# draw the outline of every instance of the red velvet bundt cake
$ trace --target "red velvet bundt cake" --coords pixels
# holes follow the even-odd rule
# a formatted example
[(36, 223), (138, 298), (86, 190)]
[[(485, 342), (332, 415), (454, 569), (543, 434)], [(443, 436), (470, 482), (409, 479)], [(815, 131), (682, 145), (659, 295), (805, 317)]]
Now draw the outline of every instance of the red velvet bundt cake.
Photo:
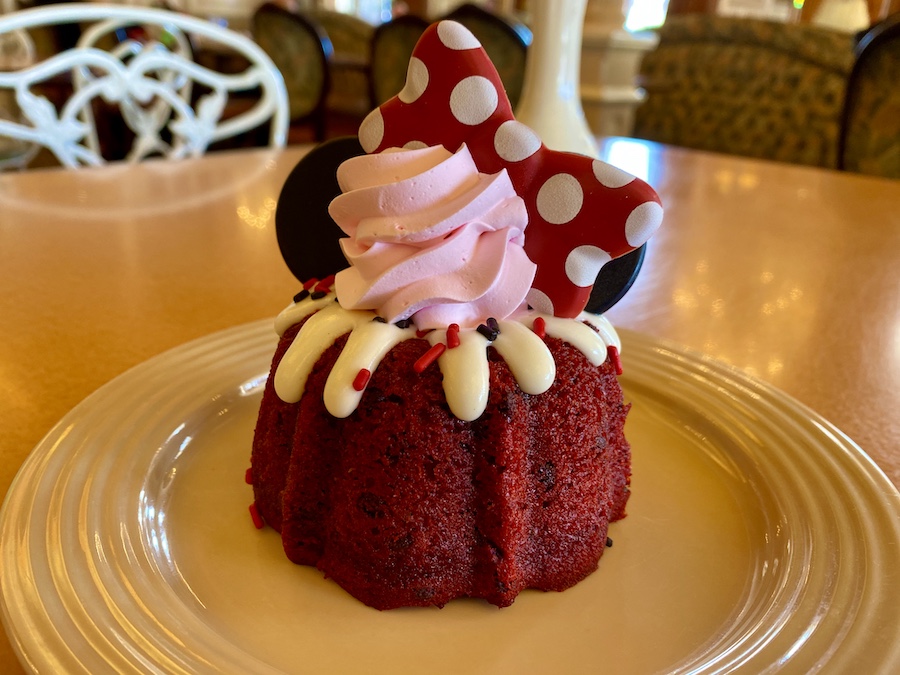
[[(475, 38), (459, 24), (444, 21), (429, 28), (415, 49), (405, 90), (371, 114), (359, 129), (362, 154), (343, 161), (335, 172), (342, 193), (330, 202), (327, 226), (339, 226), (341, 255), (350, 266), (320, 281), (310, 281), (275, 322), (281, 336), (263, 398), (253, 444), (250, 474), (258, 519), (280, 531), (286, 553), (296, 563), (316, 566), (358, 599), (377, 609), (444, 604), (457, 597), (476, 597), (507, 607), (523, 589), (565, 590), (595, 570), (607, 544), (608, 523), (624, 517), (630, 482), (630, 450), (622, 432), (627, 410), (619, 384), (618, 337), (606, 318), (583, 312), (601, 266), (641, 246), (660, 223), (662, 210), (653, 189), (634, 177), (589, 157), (548, 150), (531, 130), (514, 120), (496, 73)], [(276, 217), (282, 251), (293, 272), (302, 279), (305, 263), (293, 266), (281, 234), (311, 211), (289, 178)], [(283, 204), (296, 201), (292, 218), (281, 217)], [(308, 255), (309, 243), (295, 236), (296, 246)]]
[[(558, 337), (530, 338), (545, 344), (557, 367), (553, 385), (542, 395), (524, 394), (496, 348), (487, 349), (489, 396), (484, 413), (473, 421), (462, 421), (450, 413), (436, 364), (415, 373), (415, 364), (429, 352), (429, 336), (416, 338), (413, 329), (381, 324), (380, 329), (409, 337), (392, 348), (373, 372), (357, 409), (345, 419), (335, 418), (322, 403), (326, 382), (348, 340), (341, 335), (313, 365), (300, 403), (286, 404), (275, 391), (276, 371), (302, 323), (287, 329), (277, 350), (261, 408), (252, 460), (257, 509), (266, 522), (280, 530), (287, 555), (295, 563), (315, 565), (362, 602), (378, 609), (443, 603), (467, 595), (506, 607), (522, 589), (564, 590), (594, 571), (607, 541), (607, 524), (624, 516), (630, 473), (630, 453), (623, 432), (626, 410), (612, 359), (594, 366), (580, 350)], [(528, 324), (503, 321), (494, 343), (502, 349), (506, 332), (512, 333)], [(584, 324), (569, 322), (585, 330), (582, 335), (606, 351), (602, 338)], [(296, 308), (304, 312), (333, 299), (331, 294), (322, 299), (301, 301)]]

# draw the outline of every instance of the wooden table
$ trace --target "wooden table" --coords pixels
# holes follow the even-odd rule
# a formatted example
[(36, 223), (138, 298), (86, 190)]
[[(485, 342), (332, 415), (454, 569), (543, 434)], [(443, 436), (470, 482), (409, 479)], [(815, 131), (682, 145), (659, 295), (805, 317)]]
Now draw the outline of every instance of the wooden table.
[[(83, 171), (47, 170), (0, 175), (0, 415), (0, 494), (5, 494), (25, 456), (56, 421), (91, 392), (130, 367), (179, 344), (224, 328), (277, 314), (298, 287), (281, 260), (275, 241), (273, 213), (281, 184), (304, 150), (292, 147), (285, 151), (235, 151), (179, 163), (156, 162)], [(609, 314), (617, 325), (641, 331), (714, 356), (781, 388), (827, 418), (859, 443), (898, 486), (900, 476), (900, 183), (826, 171), (706, 154), (611, 138), (602, 149), (615, 163), (649, 178), (667, 205), (666, 223), (651, 243), (645, 267), (634, 289)], [(22, 672), (6, 638), (0, 644), (0, 673)]]

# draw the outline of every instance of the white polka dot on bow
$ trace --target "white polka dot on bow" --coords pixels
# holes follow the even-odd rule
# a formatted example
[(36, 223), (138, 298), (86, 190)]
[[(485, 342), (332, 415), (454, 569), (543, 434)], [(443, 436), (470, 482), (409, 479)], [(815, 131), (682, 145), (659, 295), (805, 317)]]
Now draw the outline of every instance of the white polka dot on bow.
[(494, 147), (499, 157), (506, 161), (517, 162), (522, 161), (530, 157), (540, 149), (542, 142), (536, 133), (524, 124), (514, 120), (509, 120), (499, 126), (494, 137)]
[(458, 51), (479, 48), (481, 44), (469, 30), (465, 28), (460, 24), (452, 21), (441, 21), (437, 27), (437, 34), (443, 45), (450, 49)]
[(600, 184), (609, 188), (618, 188), (626, 186), (636, 179), (634, 176), (618, 168), (600, 160), (595, 160), (592, 165), (594, 175)]
[(449, 102), (451, 111), (455, 119), (461, 123), (470, 126), (476, 126), (487, 120), (497, 108), (499, 98), (494, 84), (486, 78), (481, 76), (470, 76), (460, 81), (453, 89)]
[(625, 225), (625, 236), (630, 246), (637, 247), (645, 243), (658, 228), (662, 222), (663, 212), (661, 205), (655, 202), (646, 202), (636, 207), (627, 218)]
[(565, 260), (565, 270), (568, 278), (575, 286), (584, 287), (593, 285), (602, 266), (611, 260), (611, 256), (605, 251), (593, 245), (581, 245), (572, 250)]
[(423, 94), (427, 87), (429, 76), (428, 70), (425, 64), (419, 59), (412, 57), (409, 63), (406, 82), (404, 87), (398, 95), (400, 100), (408, 104), (416, 100)]
[(557, 225), (567, 223), (576, 217), (580, 211), (583, 201), (583, 192), (581, 186), (576, 178), (570, 174), (560, 173), (549, 178), (539, 189), (537, 195), (537, 209), (540, 216), (549, 223)]

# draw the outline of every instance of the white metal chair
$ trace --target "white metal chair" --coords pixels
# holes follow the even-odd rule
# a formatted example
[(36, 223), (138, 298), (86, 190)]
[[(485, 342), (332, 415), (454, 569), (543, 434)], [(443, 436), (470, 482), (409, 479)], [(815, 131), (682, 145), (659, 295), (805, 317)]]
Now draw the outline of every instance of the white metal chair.
[[(157, 9), (87, 3), (68, 3), (29, 9), (0, 16), (0, 35), (34, 27), (78, 23), (83, 29), (78, 46), (52, 56), (32, 66), (13, 72), (0, 72), (0, 89), (14, 90), (22, 121), (0, 120), (0, 135), (46, 146), (67, 167), (104, 164), (107, 160), (101, 153), (93, 111), (97, 99), (118, 107), (123, 120), (135, 137), (125, 160), (135, 162), (156, 154), (172, 159), (203, 155), (212, 143), (251, 131), (271, 119), (269, 145), (284, 146), (289, 122), (289, 107), (283, 78), (269, 57), (250, 39), (206, 20)], [(193, 61), (191, 40), (201, 40), (207, 46), (240, 54), (250, 65), (237, 74), (220, 73)], [(58, 108), (34, 86), (68, 76), (72, 77), (72, 95)], [(98, 48), (98, 42), (123, 27), (141, 26), (147, 39), (121, 41), (108, 51)], [(230, 95), (259, 89), (261, 93), (250, 109), (223, 117)], [(205, 91), (192, 102), (192, 85)]]
[[(0, 35), (0, 71), (14, 71), (29, 67), (35, 63), (35, 50), (33, 41), (25, 30), (19, 30)], [(5, 138), (0, 135), (0, 170), (11, 168), (24, 168), (37, 153), (40, 147), (17, 138)], [(18, 121), (22, 118), (13, 91), (0, 89), (0, 120)]]
[[(168, 99), (155, 95), (147, 104), (129, 97), (119, 100), (119, 107), (122, 117), (130, 129), (135, 132), (135, 138), (126, 157), (126, 161), (138, 161), (143, 158), (167, 153), (168, 145), (161, 135), (172, 116), (173, 108)], [(83, 32), (75, 47), (82, 49), (97, 47), (105, 42), (114, 45), (107, 51), (125, 64), (149, 47), (146, 42), (129, 36), (125, 30), (132, 23), (124, 20), (112, 19), (92, 25)], [(167, 69), (156, 72), (156, 77), (190, 107), (193, 81), (179, 71)], [(188, 37), (174, 26), (168, 26), (163, 34), (154, 37), (165, 40), (165, 46), (159, 46), (188, 61), (193, 60), (193, 54)], [(92, 106), (86, 106), (82, 109), (81, 119), (87, 124), (88, 134), (85, 140), (87, 146), (98, 155), (102, 152)], [(98, 78), (88, 66), (77, 66), (73, 74), (75, 90), (85, 89)]]

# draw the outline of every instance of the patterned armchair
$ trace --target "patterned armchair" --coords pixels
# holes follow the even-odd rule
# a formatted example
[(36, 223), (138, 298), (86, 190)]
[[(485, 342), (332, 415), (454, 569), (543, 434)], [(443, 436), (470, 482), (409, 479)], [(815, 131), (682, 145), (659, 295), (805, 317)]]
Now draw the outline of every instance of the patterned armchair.
[(871, 28), (861, 39), (857, 47), (857, 58), (848, 83), (840, 146), (840, 168), (867, 174), (900, 179), (900, 14), (895, 14)]
[(853, 63), (853, 37), (812, 26), (696, 14), (672, 16), (659, 31), (660, 41), (656, 50), (646, 55), (641, 66), (641, 83), (648, 97), (636, 112), (634, 136), (664, 143), (718, 152), (831, 168), (837, 167), (837, 148), (846, 82)]

